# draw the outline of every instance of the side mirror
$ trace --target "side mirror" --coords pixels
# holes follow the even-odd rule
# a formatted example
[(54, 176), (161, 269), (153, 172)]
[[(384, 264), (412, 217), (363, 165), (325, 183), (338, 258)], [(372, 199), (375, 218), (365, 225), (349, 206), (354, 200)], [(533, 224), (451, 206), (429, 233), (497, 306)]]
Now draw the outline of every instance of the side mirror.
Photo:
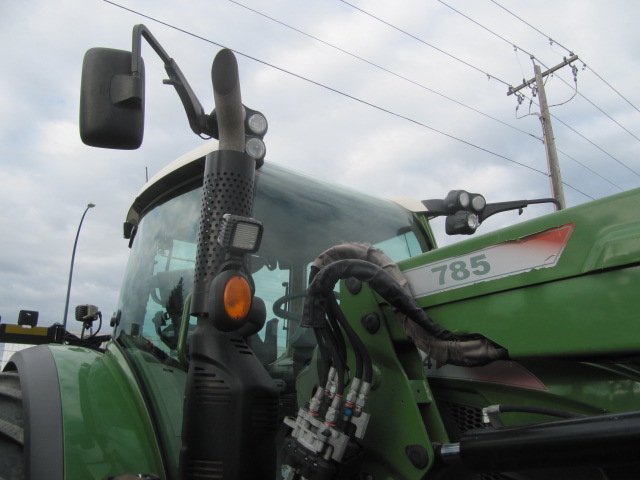
[(80, 104), (80, 135), (83, 143), (95, 147), (134, 150), (141, 145), (144, 132), (144, 64), (140, 58), (138, 70), (132, 72), (132, 53), (127, 51), (103, 48), (92, 48), (86, 52), (83, 63)]

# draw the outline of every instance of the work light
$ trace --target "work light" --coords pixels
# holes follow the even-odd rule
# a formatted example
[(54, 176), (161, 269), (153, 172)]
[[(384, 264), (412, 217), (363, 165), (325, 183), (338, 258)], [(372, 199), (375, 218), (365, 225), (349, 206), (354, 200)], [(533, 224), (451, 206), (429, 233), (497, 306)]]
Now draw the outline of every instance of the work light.
[(474, 213), (463, 211), (459, 211), (454, 214), (447, 216), (445, 223), (445, 230), (448, 235), (464, 234), (469, 235), (474, 234), (479, 225), (479, 221), (478, 216)]
[(256, 135), (262, 137), (266, 134), (268, 128), (268, 124), (266, 119), (261, 113), (250, 110), (245, 108), (247, 111), (246, 125), (248, 130), (251, 134)]
[(470, 202), (470, 196), (468, 192), (464, 190), (451, 190), (447, 195), (444, 200), (444, 204), (445, 208), (448, 212), (456, 212), (460, 210), (465, 210), (469, 208)]
[(245, 144), (245, 152), (255, 160), (260, 160), (264, 158), (266, 154), (266, 147), (264, 143), (260, 138), (256, 137), (249, 137)]
[(470, 199), (470, 206), (473, 211), (478, 214), (482, 212), (486, 206), (486, 201), (484, 197), (480, 194), (475, 194), (469, 193)]
[(252, 218), (229, 214), (225, 214), (222, 219), (218, 239), (218, 243), (230, 252), (239, 254), (256, 252), (259, 248), (263, 230), (263, 226), (261, 222)]

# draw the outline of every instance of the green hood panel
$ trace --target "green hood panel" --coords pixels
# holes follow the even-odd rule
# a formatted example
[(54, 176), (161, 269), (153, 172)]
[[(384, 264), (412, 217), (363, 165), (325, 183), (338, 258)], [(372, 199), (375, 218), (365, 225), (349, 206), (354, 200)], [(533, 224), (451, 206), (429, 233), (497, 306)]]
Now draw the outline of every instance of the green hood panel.
[(634, 354), (640, 349), (640, 296), (640, 190), (636, 189), (558, 212), (432, 251), (405, 261), (400, 265), (420, 306), (427, 309), (432, 318), (447, 328), (458, 333), (481, 333), (509, 350), (510, 357), (606, 356)]
[[(569, 278), (589, 273), (640, 262), (640, 188), (551, 214), (428, 252), (405, 261), (400, 264), (422, 306), (431, 306), (501, 291)], [(492, 256), (498, 260), (506, 254), (512, 255), (512, 266), (507, 265), (495, 267), (491, 262)], [(548, 257), (540, 258), (545, 252)]]
[(105, 354), (81, 347), (50, 346), (58, 372), (62, 405), (64, 432), (64, 451), (65, 479), (101, 479), (124, 473), (152, 473), (166, 479), (160, 452), (149, 413), (137, 383), (122, 353), (112, 344)]

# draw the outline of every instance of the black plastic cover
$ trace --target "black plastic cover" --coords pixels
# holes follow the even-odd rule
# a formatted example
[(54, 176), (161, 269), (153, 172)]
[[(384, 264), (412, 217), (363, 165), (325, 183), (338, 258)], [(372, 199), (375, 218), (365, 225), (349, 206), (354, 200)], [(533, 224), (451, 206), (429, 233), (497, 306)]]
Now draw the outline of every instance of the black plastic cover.
[(221, 220), (224, 214), (230, 214), (251, 217), (254, 187), (255, 161), (245, 153), (228, 150), (218, 150), (208, 154), (206, 158), (201, 212), (194, 277), (194, 288), (191, 303), (191, 315), (200, 316), (207, 315), (209, 304), (209, 289), (214, 278), (220, 272), (220, 268), (227, 259), (227, 250), (217, 242), (221, 227)]
[(275, 478), (276, 459), (274, 442), (278, 427), (278, 388), (239, 333), (222, 333), (204, 319), (199, 319), (197, 328), (192, 337), (190, 348), (190, 362), (187, 382), (183, 429), (183, 446), (181, 454), (181, 478), (256, 479), (268, 479)]
[(142, 143), (144, 131), (144, 66), (142, 62), (139, 75), (131, 74), (131, 52), (104, 48), (92, 48), (86, 52), (83, 63), (80, 103), (80, 135), (83, 142), (89, 146), (118, 149), (137, 149)]

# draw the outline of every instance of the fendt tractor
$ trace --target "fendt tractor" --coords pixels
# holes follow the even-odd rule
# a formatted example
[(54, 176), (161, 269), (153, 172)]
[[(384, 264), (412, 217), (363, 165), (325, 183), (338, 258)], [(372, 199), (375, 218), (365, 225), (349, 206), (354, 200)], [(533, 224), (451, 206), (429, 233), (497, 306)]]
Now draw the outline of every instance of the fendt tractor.
[(75, 310), (84, 332), (75, 336), (60, 326), (1, 325), (3, 337), (39, 344), (16, 353), (0, 375), (0, 478), (7, 480), (155, 479), (170, 480), (242, 479), (371, 480), (527, 480), (546, 479), (615, 480), (640, 478), (640, 190), (625, 192), (437, 248), (429, 222), (444, 220), (449, 234), (472, 234), (489, 215), (552, 199), (488, 203), (482, 195), (454, 189), (443, 199), (393, 203), (299, 174), (265, 160), (266, 116), (242, 104), (235, 55), (225, 48), (215, 57), (211, 73), (216, 108), (207, 115), (174, 60), (143, 25), (134, 27), (132, 52), (97, 47), (85, 53), (80, 104), (80, 135), (89, 146), (118, 149), (138, 149), (143, 138), (145, 77), (140, 45), (143, 37), (161, 58), (196, 134), (214, 139), (166, 167), (141, 190), (126, 216), (124, 231), (131, 253), (110, 335), (98, 333), (98, 308), (87, 304)]

